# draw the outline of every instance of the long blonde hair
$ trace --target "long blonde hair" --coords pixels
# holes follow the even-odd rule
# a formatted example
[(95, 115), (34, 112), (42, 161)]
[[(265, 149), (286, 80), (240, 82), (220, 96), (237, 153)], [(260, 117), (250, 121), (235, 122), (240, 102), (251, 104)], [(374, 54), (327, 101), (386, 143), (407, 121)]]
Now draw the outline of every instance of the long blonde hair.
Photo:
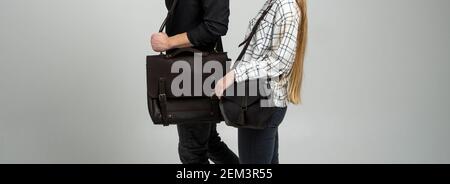
[(301, 12), (301, 21), (300, 26), (298, 30), (296, 54), (295, 59), (290, 76), (288, 87), (288, 101), (294, 104), (299, 104), (302, 102), (301, 95), (301, 91), (303, 76), (303, 70), (305, 54), (307, 42), (308, 32), (308, 24), (307, 9), (307, 5), (306, 0), (296, 0)]

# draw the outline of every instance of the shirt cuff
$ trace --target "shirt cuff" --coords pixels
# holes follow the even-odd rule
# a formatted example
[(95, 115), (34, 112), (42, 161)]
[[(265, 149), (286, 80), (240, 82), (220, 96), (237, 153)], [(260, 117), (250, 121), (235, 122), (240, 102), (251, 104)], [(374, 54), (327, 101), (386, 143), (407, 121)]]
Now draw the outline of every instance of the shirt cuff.
[(199, 46), (200, 42), (199, 44), (197, 37), (198, 38), (196, 31), (189, 31), (188, 33), (187, 31), (187, 36), (190, 43), (195, 46)]
[(249, 77), (246, 70), (245, 69), (245, 68), (239, 65), (234, 69), (235, 77), (235, 81), (238, 83), (242, 82), (248, 79)]

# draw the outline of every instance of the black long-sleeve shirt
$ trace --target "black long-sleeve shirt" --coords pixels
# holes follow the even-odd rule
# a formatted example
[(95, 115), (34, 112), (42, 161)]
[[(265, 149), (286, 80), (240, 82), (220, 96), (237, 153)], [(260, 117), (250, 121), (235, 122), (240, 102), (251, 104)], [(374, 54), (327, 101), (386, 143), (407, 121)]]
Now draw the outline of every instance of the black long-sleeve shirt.
[[(182, 33), (187, 32), (188, 38), (195, 48), (205, 51), (209, 51), (214, 49), (216, 43), (220, 37), (226, 35), (228, 27), (230, 11), (229, 6), (229, 0), (178, 0), (178, 3), (176, 7), (172, 18), (167, 21), (166, 33), (171, 36)], [(173, 0), (165, 0), (168, 10), (172, 6)]]

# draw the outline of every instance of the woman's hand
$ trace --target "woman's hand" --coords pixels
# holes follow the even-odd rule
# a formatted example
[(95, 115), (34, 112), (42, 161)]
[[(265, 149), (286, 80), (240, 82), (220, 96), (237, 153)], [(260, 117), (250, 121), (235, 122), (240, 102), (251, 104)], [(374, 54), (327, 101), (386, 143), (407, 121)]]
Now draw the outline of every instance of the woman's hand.
[(220, 79), (216, 85), (215, 90), (215, 95), (220, 99), (223, 95), (224, 91), (232, 85), (235, 81), (235, 73), (233, 69), (232, 71), (227, 74), (221, 79)]
[(169, 38), (167, 34), (165, 33), (163, 33), (159, 32), (161, 33), (156, 33), (151, 36), (151, 45), (154, 51), (157, 52), (163, 52), (168, 50), (171, 49)]

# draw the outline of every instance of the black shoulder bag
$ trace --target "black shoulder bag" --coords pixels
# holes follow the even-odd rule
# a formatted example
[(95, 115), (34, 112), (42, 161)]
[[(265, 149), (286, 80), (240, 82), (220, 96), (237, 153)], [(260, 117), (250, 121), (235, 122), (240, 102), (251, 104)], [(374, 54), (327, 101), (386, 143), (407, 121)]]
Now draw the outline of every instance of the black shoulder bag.
[[(212, 75), (201, 71), (194, 71), (195, 55), (201, 54), (201, 61), (195, 61), (200, 63), (195, 63), (203, 69), (204, 65), (211, 61), (219, 62), (223, 69), (222, 73), (225, 74), (227, 65), (225, 64), (230, 60), (225, 52), (223, 52), (223, 47), (220, 38), (214, 52), (203, 52), (193, 48), (178, 49), (169, 54), (165, 54), (161, 53), (160, 55), (147, 56), (147, 85), (148, 107), (149, 113), (154, 124), (167, 126), (171, 124), (189, 123), (193, 122), (217, 123), (223, 120), (219, 107), (219, 99), (211, 97), (202, 90), (202, 94), (194, 97), (194, 83), (199, 82), (204, 83), (206, 79)], [(171, 89), (173, 80), (179, 75), (175, 73), (171, 73), (172, 65), (178, 61), (187, 62), (191, 68), (191, 96), (178, 96), (173, 93)], [(172, 16), (178, 1), (174, 0), (171, 8), (161, 27), (159, 32), (163, 31), (168, 21)], [(202, 81), (193, 81), (200, 79)], [(187, 85), (183, 83), (180, 85)]]
[[(249, 80), (239, 83), (235, 83), (225, 91), (220, 103), (220, 108), (225, 121), (227, 125), (239, 128), (262, 129), (267, 128), (268, 122), (276, 110), (276, 107), (262, 107), (262, 100), (269, 100), (268, 98), (270, 94), (270, 88), (269, 83), (270, 79), (258, 79), (256, 80)], [(236, 62), (237, 63), (241, 61), (247, 50), (254, 35), (255, 35), (260, 24), (270, 10), (273, 4), (270, 4), (266, 10), (262, 14), (255, 24), (250, 34), (240, 46), (245, 44)], [(266, 88), (262, 88), (266, 85)]]

